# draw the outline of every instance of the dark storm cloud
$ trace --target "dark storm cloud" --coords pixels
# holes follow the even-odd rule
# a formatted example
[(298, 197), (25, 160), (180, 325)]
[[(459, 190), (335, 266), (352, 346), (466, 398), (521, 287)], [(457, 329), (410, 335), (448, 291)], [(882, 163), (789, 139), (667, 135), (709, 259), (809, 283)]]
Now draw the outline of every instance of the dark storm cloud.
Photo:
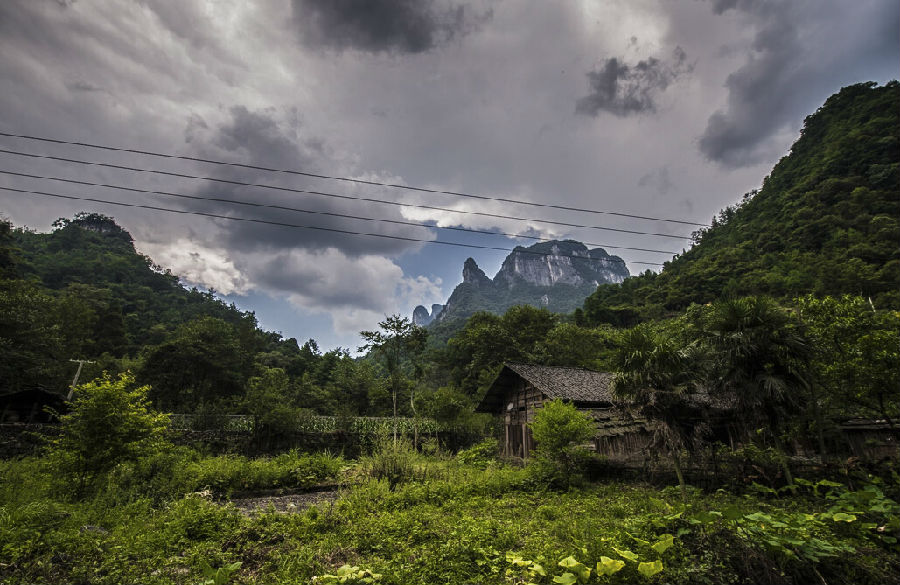
[(418, 53), (427, 51), (456, 37), (465, 35), (482, 22), (491, 17), (491, 13), (475, 14), (465, 5), (440, 3), (433, 0), (293, 0), (294, 19), (298, 26), (302, 40), (307, 46), (328, 48), (340, 50), (351, 49), (374, 53), (383, 52)]
[(674, 50), (671, 62), (665, 62), (653, 57), (640, 61), (634, 65), (629, 65), (617, 58), (609, 58), (597, 69), (587, 73), (591, 93), (576, 102), (576, 113), (596, 117), (603, 111), (620, 117), (655, 111), (657, 95), (663, 91), (681, 75), (691, 70), (690, 66), (686, 65), (686, 56), (682, 48), (678, 47)]
[[(727, 77), (728, 98), (726, 107), (712, 114), (699, 141), (699, 149), (708, 159), (730, 168), (752, 165), (772, 158), (781, 146), (772, 140), (782, 130), (796, 130), (804, 115), (815, 109), (823, 98), (843, 85), (867, 80), (867, 68), (874, 72), (896, 56), (900, 34), (896, 25), (900, 19), (900, 2), (868, 2), (858, 6), (813, 2), (768, 2), (761, 0), (716, 0), (712, 10), (719, 15), (734, 10), (754, 28), (756, 33), (745, 63)], [(848, 35), (855, 27), (864, 31), (864, 36)]]
[[(314, 173), (333, 172), (339, 163), (326, 142), (316, 137), (308, 137), (295, 112), (289, 112), (286, 121), (274, 110), (252, 111), (242, 105), (230, 108), (228, 121), (212, 128), (201, 118), (191, 117), (185, 131), (186, 140), (199, 157), (217, 160), (234, 160), (245, 164)], [(305, 213), (281, 209), (237, 205), (220, 201), (194, 201), (184, 204), (188, 210), (325, 228), (430, 239), (429, 230), (325, 215), (321, 213), (336, 213), (375, 218), (400, 219), (395, 209), (380, 209), (374, 204), (259, 188), (211, 182), (194, 192), (198, 196), (303, 209), (319, 213)], [(226, 221), (222, 225), (221, 244), (228, 249), (240, 252), (301, 248), (319, 248), (334, 247), (349, 255), (380, 253), (396, 253), (410, 247), (409, 242), (307, 229), (282, 227), (250, 222)], [(341, 195), (349, 192), (340, 183), (286, 175), (238, 167), (216, 166), (204, 168), (205, 174), (218, 179), (305, 189)], [(379, 193), (367, 192), (366, 196), (378, 198)]]

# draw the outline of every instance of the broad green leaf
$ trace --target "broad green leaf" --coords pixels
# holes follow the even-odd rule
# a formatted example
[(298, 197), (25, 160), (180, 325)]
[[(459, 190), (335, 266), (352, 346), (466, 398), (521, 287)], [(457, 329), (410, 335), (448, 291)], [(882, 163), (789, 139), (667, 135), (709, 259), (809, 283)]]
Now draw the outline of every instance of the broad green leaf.
[(713, 522), (722, 517), (723, 515), (722, 513), (715, 511), (701, 511), (690, 517), (703, 524), (708, 524)]
[(674, 536), (670, 534), (664, 534), (659, 541), (653, 544), (651, 548), (661, 555), (663, 553), (674, 545)]
[(567, 572), (562, 575), (553, 578), (553, 582), (562, 585), (574, 585), (577, 581), (576, 576), (572, 573)]
[(657, 574), (663, 570), (663, 566), (662, 561), (658, 560), (653, 562), (642, 562), (638, 565), (637, 569), (640, 574), (647, 578), (649, 578)]
[(849, 523), (854, 521), (858, 518), (855, 515), (841, 512), (834, 514), (833, 519), (836, 522), (841, 521)]
[(533, 562), (530, 568), (530, 570), (534, 573), (542, 576), (546, 576), (547, 575), (546, 571), (543, 567), (543, 566), (535, 562)]
[(600, 560), (597, 564), (596, 571), (598, 576), (606, 576), (611, 575), (621, 570), (625, 565), (625, 561), (616, 560), (605, 556), (601, 556)]
[(639, 556), (631, 551), (626, 549), (625, 550), (619, 549), (614, 547), (613, 550), (618, 554), (624, 558), (633, 562), (638, 562)]
[(558, 566), (565, 568), (570, 568), (580, 563), (573, 556), (569, 556), (559, 561)]
[(729, 506), (722, 510), (721, 515), (727, 520), (734, 521), (739, 519), (743, 517), (743, 513), (739, 507), (735, 506)]

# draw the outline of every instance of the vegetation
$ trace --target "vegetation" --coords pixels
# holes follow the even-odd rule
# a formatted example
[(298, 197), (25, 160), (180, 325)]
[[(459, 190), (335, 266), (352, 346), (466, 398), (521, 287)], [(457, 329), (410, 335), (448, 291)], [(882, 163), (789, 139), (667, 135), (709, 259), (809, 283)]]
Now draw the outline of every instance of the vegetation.
[(900, 235), (900, 83), (893, 81), (879, 88), (871, 82), (843, 88), (806, 120), (800, 138), (765, 180), (761, 188), (744, 196), (743, 200), (713, 218), (711, 226), (694, 233), (695, 245), (670, 262), (657, 275), (649, 271), (617, 285), (602, 285), (585, 301), (583, 310), (575, 312), (577, 322), (587, 325), (606, 323), (624, 327), (686, 309), (691, 303), (704, 304), (723, 297), (762, 295), (784, 302), (811, 293), (819, 297), (849, 294), (871, 299), (877, 309), (900, 309), (900, 250), (896, 245)]
[[(361, 359), (258, 329), (255, 317), (217, 300), (214, 291), (189, 290), (135, 250), (129, 234), (107, 217), (92, 213), (59, 220), (50, 234), (37, 234), (0, 222), (0, 392), (42, 389), (65, 394), (72, 372), (70, 358), (90, 359), (78, 388), (39, 453), (0, 461), (0, 580), (12, 583), (561, 583), (883, 583), (900, 581), (900, 483), (895, 458), (878, 461), (847, 459), (840, 427), (855, 417), (896, 434), (900, 411), (900, 304), (898, 83), (846, 87), (807, 120), (801, 138), (757, 191), (696, 234), (696, 244), (662, 271), (599, 287), (570, 318), (530, 306), (514, 306), (501, 315), (475, 312), (446, 344), (426, 345), (424, 333), (399, 316), (386, 317), (378, 331), (362, 332), (371, 354)], [(613, 477), (622, 470), (578, 447), (593, 437), (593, 423), (571, 405), (553, 401), (537, 412), (531, 429), (538, 446), (530, 462), (501, 461), (490, 417), (472, 411), (507, 360), (614, 371), (617, 400), (656, 433), (638, 481)], [(248, 516), (228, 500), (237, 495), (339, 488), (334, 500), (288, 515), (273, 509)], [(297, 434), (364, 432), (379, 437), (359, 455), (292, 450)], [(184, 446), (183, 426), (249, 434), (263, 457)], [(680, 488), (659, 487), (669, 482), (667, 463), (671, 460)], [(724, 415), (733, 443), (715, 433)], [(795, 453), (811, 455), (802, 471)], [(448, 450), (447, 430), (457, 437)]]
[[(529, 480), (527, 471), (495, 464), (482, 469), (451, 458), (415, 457), (420, 473), (394, 485), (346, 470), (347, 486), (338, 500), (287, 515), (271, 510), (248, 516), (209, 493), (182, 491), (198, 483), (197, 466), (178, 473), (189, 481), (171, 486), (160, 500), (148, 499), (140, 481), (126, 481), (137, 467), (124, 467), (109, 476), (109, 489), (77, 502), (47, 488), (47, 461), (32, 459), (0, 462), (0, 548), (3, 552), (0, 576), (5, 582), (197, 583), (226, 567), (232, 583), (286, 583), (359, 582), (368, 577), (386, 584), (427, 583), (744, 583), (852, 582), (861, 584), (895, 582), (900, 574), (896, 544), (898, 504), (886, 491), (898, 489), (861, 476), (854, 491), (835, 481), (803, 482), (791, 493), (762, 489), (742, 494), (689, 492), (684, 502), (676, 491), (609, 481), (570, 491), (548, 491)], [(227, 476), (228, 460), (199, 460), (202, 468), (217, 470), (206, 477)], [(261, 471), (276, 464), (272, 459), (254, 464)]]
[(583, 446), (593, 438), (595, 431), (593, 421), (570, 404), (557, 399), (546, 403), (535, 415), (535, 419), (530, 425), (537, 447), (533, 459), (529, 464), (540, 480), (548, 485), (557, 485), (567, 490), (570, 486), (573, 474), (577, 472), (589, 452)]

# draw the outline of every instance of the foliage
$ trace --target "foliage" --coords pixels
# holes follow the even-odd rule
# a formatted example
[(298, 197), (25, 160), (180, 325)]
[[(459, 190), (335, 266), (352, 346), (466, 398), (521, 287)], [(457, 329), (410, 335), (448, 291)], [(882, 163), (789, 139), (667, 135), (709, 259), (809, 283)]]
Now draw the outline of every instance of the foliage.
[(420, 465), (419, 457), (413, 445), (405, 438), (392, 440), (386, 435), (382, 435), (376, 443), (372, 455), (362, 460), (361, 464), (366, 474), (373, 479), (386, 481), (392, 491), (399, 484), (411, 480), (415, 477)]
[(900, 387), (900, 348), (897, 343), (900, 333), (900, 311), (877, 311), (864, 298), (847, 295), (839, 298), (829, 297), (819, 298), (809, 295), (798, 299), (799, 311), (816, 349), (813, 361), (814, 382), (823, 389), (821, 401), (828, 415), (844, 417), (861, 416), (882, 418), (895, 425), (900, 414), (900, 403), (896, 389)]
[(594, 436), (595, 430), (593, 421), (583, 413), (579, 411), (572, 404), (556, 399), (545, 403), (535, 414), (533, 422), (529, 425), (536, 444), (534, 461), (531, 465), (540, 478), (558, 484), (565, 489), (569, 487), (573, 474), (577, 472), (580, 465), (586, 454), (583, 444)]
[(684, 346), (674, 336), (642, 324), (621, 333), (615, 356), (616, 375), (613, 384), (613, 391), (639, 414), (655, 422), (653, 448), (666, 450), (671, 455), (682, 491), (685, 496), (685, 482), (681, 468), (680, 453), (683, 449), (692, 453), (703, 440), (705, 410), (696, 397), (705, 384), (704, 353), (695, 342)]
[(135, 387), (133, 377), (123, 373), (117, 380), (107, 376), (75, 388), (69, 412), (60, 416), (60, 434), (51, 439), (47, 449), (47, 456), (62, 477), (75, 482), (75, 488), (78, 493), (99, 476), (121, 463), (135, 460), (159, 450), (166, 445), (164, 434), (168, 425), (168, 416), (151, 410), (148, 399), (149, 386)]
[[(363, 331), (359, 333), (366, 342), (358, 351), (370, 350), (380, 356), (388, 373), (392, 393), (393, 413), (395, 421), (398, 414), (398, 394), (406, 382), (403, 360), (407, 359), (412, 361), (415, 378), (421, 378), (421, 367), (417, 359), (424, 349), (427, 338), (427, 332), (413, 323), (408, 318), (392, 315), (379, 323), (380, 331)], [(411, 405), (415, 410), (415, 398), (411, 395), (410, 399)], [(397, 428), (395, 424), (394, 431), (394, 440), (397, 440)]]
[(346, 584), (350, 585), (355, 584), (366, 584), (375, 583), (381, 580), (382, 576), (367, 569), (361, 569), (357, 566), (352, 566), (345, 564), (338, 568), (334, 575), (330, 574), (313, 577), (312, 582), (317, 584), (330, 585)]
[[(39, 459), (0, 461), (0, 578), (3, 582), (196, 584), (204, 566), (224, 568), (240, 561), (229, 582), (307, 584), (313, 576), (348, 575), (366, 570), (386, 585), (421, 583), (550, 584), (586, 578), (587, 583), (667, 582), (672, 583), (794, 583), (824, 580), (865, 584), (896, 582), (900, 573), (896, 545), (878, 537), (894, 535), (897, 507), (884, 493), (897, 487), (878, 484), (855, 491), (822, 482), (808, 486), (798, 479), (795, 490), (738, 495), (692, 491), (685, 503), (672, 491), (624, 483), (610, 483), (562, 492), (532, 489), (525, 470), (501, 466), (476, 469), (453, 459), (419, 461), (431, 469), (389, 489), (388, 483), (360, 476), (336, 501), (293, 514), (267, 512), (246, 516), (205, 494), (174, 491), (159, 499), (145, 499), (142, 479), (116, 485), (82, 502), (66, 502), (46, 487), (49, 470)], [(157, 459), (154, 474), (171, 467), (184, 474), (184, 486), (199, 484), (201, 468), (208, 477), (229, 474), (235, 458), (205, 458), (195, 453), (184, 453), (167, 463)], [(244, 460), (234, 468), (272, 467), (276, 459)], [(766, 543), (769, 539), (802, 553), (791, 556)], [(799, 534), (808, 535), (809, 548), (788, 542)]]
[(496, 461), (499, 450), (497, 439), (489, 438), (457, 453), (456, 457), (461, 463), (481, 468), (484, 468)]

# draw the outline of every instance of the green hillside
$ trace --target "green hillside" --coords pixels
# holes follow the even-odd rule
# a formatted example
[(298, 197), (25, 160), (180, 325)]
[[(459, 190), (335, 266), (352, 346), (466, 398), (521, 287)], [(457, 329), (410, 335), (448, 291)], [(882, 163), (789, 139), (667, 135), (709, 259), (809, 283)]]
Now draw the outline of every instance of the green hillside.
[(854, 294), (869, 297), (878, 308), (900, 308), (900, 83), (893, 81), (882, 87), (870, 82), (844, 88), (806, 119), (801, 135), (788, 154), (774, 168), (759, 191), (747, 194), (739, 204), (722, 210), (709, 227), (695, 233), (695, 246), (667, 264), (658, 275), (648, 272), (617, 285), (602, 285), (585, 301), (583, 310), (576, 313), (578, 323), (629, 325), (641, 320), (665, 316), (695, 303), (704, 304), (725, 296), (765, 295), (784, 300), (807, 294), (826, 295)]
[(36, 387), (63, 394), (76, 369), (70, 358), (94, 361), (83, 368), (82, 383), (103, 373), (134, 372), (139, 383), (151, 384), (154, 403), (171, 411), (253, 412), (263, 407), (273, 416), (300, 407), (330, 414), (340, 409), (356, 414), (371, 413), (384, 408), (377, 394), (378, 386), (372, 365), (355, 361), (342, 349), (321, 353), (312, 339), (301, 345), (297, 340), (259, 329), (254, 313), (241, 311), (217, 298), (214, 293), (183, 286), (177, 277), (135, 251), (130, 234), (108, 217), (93, 213), (79, 213), (72, 219), (59, 219), (50, 233), (37, 233), (0, 221), (0, 395)]

